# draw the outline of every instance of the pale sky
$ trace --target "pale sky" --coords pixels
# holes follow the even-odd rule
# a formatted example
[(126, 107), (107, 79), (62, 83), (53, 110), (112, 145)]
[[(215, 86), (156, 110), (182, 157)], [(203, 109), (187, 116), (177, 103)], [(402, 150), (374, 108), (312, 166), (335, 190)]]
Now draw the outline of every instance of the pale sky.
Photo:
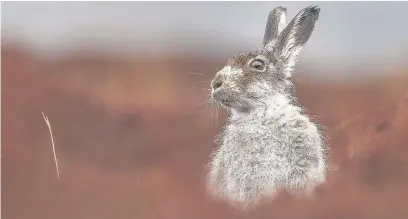
[(301, 55), (301, 60), (307, 60), (317, 66), (309, 68), (330, 68), (343, 69), (360, 68), (364, 70), (407, 67), (408, 57), (408, 2), (2, 2), (2, 37), (13, 37), (16, 33), (23, 34), (25, 40), (45, 52), (63, 51), (74, 47), (80, 43), (91, 43), (113, 48), (147, 52), (152, 51), (174, 51), (201, 52), (215, 56), (226, 57), (234, 52), (255, 48), (261, 44), (268, 12), (277, 6), (285, 6), (288, 11), (288, 19), (292, 18), (299, 10), (311, 4), (321, 6), (320, 17), (313, 34)]

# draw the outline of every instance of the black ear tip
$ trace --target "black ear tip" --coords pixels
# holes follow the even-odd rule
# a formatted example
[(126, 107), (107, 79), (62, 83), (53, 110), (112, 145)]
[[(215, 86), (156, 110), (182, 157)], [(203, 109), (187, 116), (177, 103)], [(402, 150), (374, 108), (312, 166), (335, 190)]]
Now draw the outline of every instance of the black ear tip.
[(308, 11), (311, 13), (319, 13), (320, 12), (320, 8), (317, 6), (310, 6), (307, 8), (307, 12)]
[(278, 7), (277, 7), (272, 11), (271, 12), (271, 13), (276, 12), (281, 12), (286, 13), (286, 8), (281, 6)]
[(278, 7), (280, 11), (281, 10), (282, 12), (286, 12), (288, 10), (286, 8), (281, 6), (282, 7)]

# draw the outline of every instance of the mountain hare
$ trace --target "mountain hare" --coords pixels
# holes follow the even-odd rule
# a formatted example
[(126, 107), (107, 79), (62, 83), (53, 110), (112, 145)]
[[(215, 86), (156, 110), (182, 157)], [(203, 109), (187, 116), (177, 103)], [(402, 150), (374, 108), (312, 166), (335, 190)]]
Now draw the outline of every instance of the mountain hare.
[(213, 195), (230, 201), (241, 206), (247, 207), (265, 198), (273, 198), (279, 189), (284, 189), (291, 193), (300, 194), (308, 194), (319, 184), (324, 182), (326, 173), (326, 158), (324, 141), (318, 125), (313, 123), (298, 104), (294, 94), (294, 87), (290, 80), (293, 68), (300, 50), (309, 39), (319, 15), (320, 8), (311, 6), (300, 11), (286, 27), (286, 9), (282, 7), (275, 8), (269, 15), (262, 47), (256, 51), (238, 54), (230, 57), (225, 67), (216, 74), (211, 84), (211, 99), (225, 107), (229, 112), (227, 124), (217, 140), (220, 146), (215, 152), (209, 165), (210, 169), (208, 176), (208, 188)]

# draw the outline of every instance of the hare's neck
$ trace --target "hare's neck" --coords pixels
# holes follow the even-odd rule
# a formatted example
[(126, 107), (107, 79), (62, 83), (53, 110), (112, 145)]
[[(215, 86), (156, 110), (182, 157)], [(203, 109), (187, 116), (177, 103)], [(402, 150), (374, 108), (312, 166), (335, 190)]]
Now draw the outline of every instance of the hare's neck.
[(275, 119), (279, 119), (283, 117), (291, 117), (301, 115), (302, 108), (296, 106), (291, 103), (291, 98), (285, 95), (278, 94), (270, 97), (265, 98), (259, 101), (259, 104), (253, 109), (248, 112), (240, 112), (232, 111), (230, 119), (232, 123), (233, 121), (248, 122), (260, 122), (266, 120)]

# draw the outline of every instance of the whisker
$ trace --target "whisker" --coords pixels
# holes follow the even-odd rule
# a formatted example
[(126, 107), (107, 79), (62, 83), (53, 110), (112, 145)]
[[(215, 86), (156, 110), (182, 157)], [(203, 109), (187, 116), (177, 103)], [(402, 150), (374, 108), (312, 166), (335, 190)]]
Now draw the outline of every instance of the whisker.
[[(208, 102), (204, 102), (206, 103), (205, 106), (205, 111), (208, 116), (210, 113), (209, 106)], [(209, 117), (209, 119), (210, 119), (210, 118)], [(208, 124), (207, 123), (207, 125), (208, 125)]]
[(210, 94), (211, 93), (211, 89), (207, 88), (202, 88), (201, 91), (206, 92), (208, 92)]
[(204, 101), (200, 103), (195, 106), (194, 108), (196, 108), (205, 104), (206, 104), (206, 101)]
[(208, 125), (211, 129), (211, 104), (208, 104), (207, 107), (209, 117), (208, 118)]
[(193, 72), (191, 73), (186, 73), (189, 75), (195, 75), (204, 76), (204, 74)]
[(216, 108), (216, 127), (218, 127), (218, 117), (219, 105), (217, 105)]
[(214, 106), (212, 103), (211, 108), (211, 113), (212, 111), (211, 116), (211, 128), (214, 128), (214, 117), (215, 119), (214, 115), (215, 113)]
[[(206, 81), (201, 81), (197, 83), (196, 83), (191, 87), (193, 88), (197, 88), (197, 85), (199, 87), (203, 86), (201, 84), (208, 82)], [(201, 88), (203, 89), (199, 89), (202, 90), (207, 88)]]

